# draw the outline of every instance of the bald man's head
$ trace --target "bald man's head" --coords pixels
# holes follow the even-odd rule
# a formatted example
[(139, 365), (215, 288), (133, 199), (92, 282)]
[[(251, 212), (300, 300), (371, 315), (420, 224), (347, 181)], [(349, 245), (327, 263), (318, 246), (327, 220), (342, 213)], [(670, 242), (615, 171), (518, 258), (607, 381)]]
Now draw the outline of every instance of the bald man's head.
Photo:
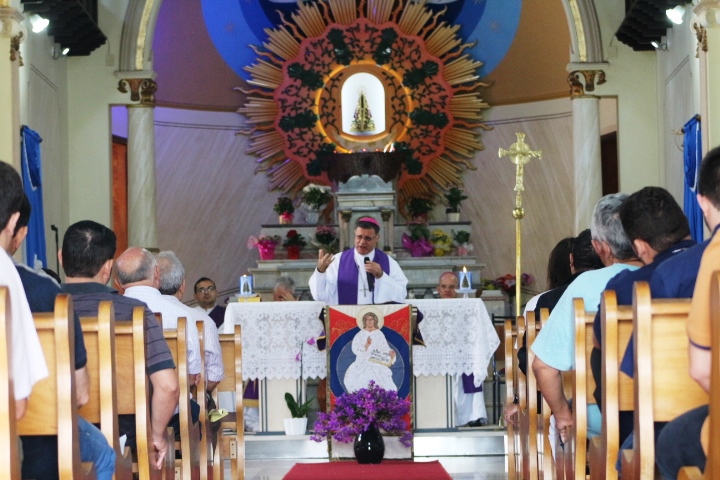
[(446, 272), (441, 274), (437, 288), (438, 292), (440, 298), (456, 298), (457, 294), (455, 290), (458, 289), (459, 285), (458, 277), (452, 272)]
[(158, 277), (157, 272), (157, 264), (154, 256), (148, 250), (138, 247), (131, 247), (118, 257), (115, 263), (116, 277), (118, 284), (124, 288), (141, 285), (157, 288)]

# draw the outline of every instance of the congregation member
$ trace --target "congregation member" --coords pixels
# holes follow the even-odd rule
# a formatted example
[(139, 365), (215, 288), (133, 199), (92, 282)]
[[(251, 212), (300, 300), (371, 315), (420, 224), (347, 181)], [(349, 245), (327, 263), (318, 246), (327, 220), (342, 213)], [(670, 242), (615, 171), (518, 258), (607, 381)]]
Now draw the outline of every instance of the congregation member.
[[(40, 478), (50, 480), (59, 478), (58, 461), (58, 436), (21, 436), (24, 456), (22, 467), (22, 478)], [(83, 462), (92, 462), (98, 479), (103, 480), (111, 480), (115, 469), (115, 453), (100, 430), (79, 415), (77, 420), (80, 456)], [(15, 262), (15, 266), (22, 282), (31, 312), (54, 312), (56, 298), (60, 291), (59, 284), (42, 270), (34, 270), (24, 264)], [(86, 366), (87, 357), (81, 325), (77, 313), (73, 311), (76, 401), (78, 409), (89, 401), (89, 378)], [(13, 256), (20, 247), (27, 235), (32, 206), (24, 193), (23, 200), (11, 245), (8, 253)]]
[[(644, 266), (636, 270), (625, 270), (609, 280), (605, 288), (616, 292), (617, 305), (633, 305), (633, 287), (636, 281), (649, 281), (654, 270), (665, 261), (695, 245), (691, 239), (688, 221), (681, 208), (669, 192), (661, 187), (646, 187), (629, 196), (620, 208), (620, 218), (625, 232), (632, 243), (635, 251)], [(595, 339), (595, 346), (592, 351), (591, 358), (592, 373), (596, 383), (594, 396), (598, 406), (602, 410), (602, 396), (601, 373), (602, 366), (601, 347), (602, 346), (600, 305), (598, 305), (593, 327)], [(619, 412), (620, 444), (630, 435), (633, 428), (634, 418), (633, 412)], [(633, 377), (633, 342), (631, 338), (621, 370)], [(627, 361), (631, 368), (625, 367)]]
[[(619, 210), (628, 195), (620, 193), (603, 196), (596, 205), (592, 216), (591, 227), (592, 245), (605, 267), (597, 270), (587, 271), (578, 276), (565, 290), (531, 347), (535, 355), (532, 367), (537, 380), (538, 387), (551, 409), (559, 435), (564, 442), (574, 419), (563, 390), (561, 372), (574, 369), (574, 339), (575, 335), (573, 305), (573, 298), (583, 298), (586, 308), (593, 308), (599, 303), (601, 293), (610, 279), (625, 269), (636, 269), (640, 266), (629, 240), (626, 236), (619, 218)], [(600, 414), (596, 405), (589, 405), (588, 410), (588, 438), (600, 434)]]
[(523, 314), (527, 319), (527, 312), (535, 310), (538, 300), (547, 292), (566, 282), (572, 274), (570, 259), (573, 245), (575, 241), (575, 237), (566, 237), (558, 242), (551, 252), (548, 260), (547, 275), (547, 290), (532, 297), (525, 305)]
[[(115, 280), (124, 291), (124, 296), (143, 301), (153, 313), (158, 313), (162, 315), (162, 326), (164, 330), (177, 329), (178, 317), (184, 317), (188, 320), (186, 329), (187, 339), (187, 368), (193, 384), (197, 385), (200, 377), (201, 352), (197, 327), (195, 321), (199, 319), (199, 312), (182, 304), (178, 305), (162, 295), (159, 289), (160, 283), (159, 269), (155, 258), (152, 253), (143, 248), (131, 247), (118, 257), (115, 264), (116, 274)], [(205, 354), (206, 360), (217, 354), (208, 347), (209, 342), (205, 342)], [(212, 369), (208, 372), (215, 376), (209, 381), (218, 382), (223, 378), (218, 379)]]
[(290, 276), (280, 276), (276, 281), (272, 291), (273, 297), (273, 301), (297, 301), (298, 299), (295, 295), (295, 291), (296, 287), (295, 282)]
[[(702, 256), (687, 322), (687, 330), (690, 342), (689, 351), (690, 375), (706, 392), (710, 393), (710, 376), (712, 365), (711, 338), (711, 309), (710, 301), (711, 279), (720, 264), (720, 236), (715, 234), (720, 224), (720, 148), (715, 148), (708, 153), (702, 163), (700, 169), (697, 190), (697, 199), (708, 227), (713, 231), (713, 235)], [(708, 406), (705, 405), (687, 412), (667, 424), (661, 431), (656, 444), (656, 462), (664, 478), (676, 479), (681, 466), (697, 466), (702, 472), (705, 468), (709, 437)]]
[[(161, 468), (169, 448), (164, 435), (179, 398), (179, 385), (174, 363), (160, 326), (152, 313), (143, 302), (121, 295), (107, 284), (111, 276), (116, 246), (116, 236), (112, 230), (94, 221), (84, 220), (71, 225), (64, 234), (59, 260), (66, 276), (66, 283), (61, 284), (61, 291), (71, 294), (76, 312), (80, 316), (97, 316), (100, 302), (109, 301), (113, 302), (116, 322), (131, 321), (134, 307), (142, 306), (144, 310), (146, 370), (152, 389), (150, 422), (152, 431), (151, 442), (155, 457), (151, 463), (155, 468)], [(127, 435), (126, 445), (135, 450), (135, 415), (119, 415), (119, 429), (121, 435)]]
[[(482, 384), (475, 386), (473, 374), (461, 374), (454, 377), (454, 384), (453, 395), (456, 407), (455, 414), (455, 422), (456, 426), (480, 427), (487, 425), (487, 413)], [(456, 291), (459, 287), (459, 281), (457, 275), (449, 271), (441, 274), (439, 278), (437, 289), (440, 299), (447, 299), (457, 298), (457, 293)]]
[(222, 360), (222, 355), (217, 328), (213, 320), (207, 315), (183, 304), (181, 299), (183, 298), (186, 286), (185, 271), (184, 267), (173, 251), (162, 251), (156, 256), (159, 275), (159, 288), (162, 298), (179, 308), (183, 309), (188, 317), (193, 319), (193, 323), (198, 320), (202, 320), (204, 325), (205, 366), (207, 385), (207, 392), (212, 392), (218, 384), (224, 377), (224, 366)]
[(194, 295), (199, 304), (195, 308), (210, 316), (216, 325), (218, 330), (224, 322), (226, 307), (217, 304), (217, 289), (214, 281), (206, 277), (202, 277), (196, 281), (194, 288)]
[(406, 289), (408, 281), (397, 262), (381, 250), (376, 248), (380, 238), (380, 225), (373, 217), (362, 217), (356, 221), (354, 233), (354, 248), (335, 255), (319, 250), (317, 266), (309, 281), (310, 290), (314, 300), (324, 302), (329, 305), (348, 304), (379, 304), (391, 302), (402, 303), (408, 294)]

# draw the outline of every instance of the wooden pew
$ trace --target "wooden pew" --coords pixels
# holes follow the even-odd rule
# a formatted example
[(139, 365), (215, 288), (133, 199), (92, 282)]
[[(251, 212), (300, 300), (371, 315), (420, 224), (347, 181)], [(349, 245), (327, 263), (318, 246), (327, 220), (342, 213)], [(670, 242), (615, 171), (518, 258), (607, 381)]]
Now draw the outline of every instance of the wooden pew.
[(200, 476), (200, 480), (207, 480), (208, 478), (210, 465), (209, 460), (209, 444), (208, 440), (210, 432), (208, 416), (207, 415), (206, 401), (207, 381), (204, 360), (204, 354), (205, 350), (204, 341), (205, 322), (201, 320), (196, 322), (196, 326), (198, 331), (200, 352), (204, 352), (200, 356), (200, 369), (201, 373), (200, 380), (197, 385), (192, 388), (194, 396), (199, 407), (199, 426), (202, 434), (198, 446), (199, 454)]
[(99, 304), (98, 317), (84, 317), (80, 319), (87, 353), (87, 363), (86, 367), (90, 383), (88, 403), (83, 406), (79, 412), (87, 421), (96, 424), (100, 424), (100, 428), (105, 438), (116, 452), (115, 480), (132, 480), (132, 457), (128, 446), (121, 453), (119, 442), (117, 386), (115, 363), (115, 329), (114, 308), (111, 301), (104, 301)]
[(603, 292), (601, 300), (602, 332), (602, 394), (603, 402), (602, 431), (600, 435), (591, 439), (589, 449), (590, 477), (611, 480), (617, 480), (618, 474), (615, 465), (620, 446), (619, 411), (633, 411), (633, 379), (618, 370), (624, 354), (626, 347), (632, 335), (632, 306), (618, 306), (615, 291), (608, 290)]
[(36, 384), (33, 388), (25, 416), (17, 424), (18, 435), (58, 435), (58, 461), (59, 479), (64, 480), (96, 478), (93, 464), (82, 464), (80, 458), (77, 419), (78, 415), (77, 408), (74, 365), (74, 329), (72, 301), (69, 295), (63, 294), (57, 296), (54, 313), (35, 313), (33, 317), (48, 368), (49, 376)]
[(198, 480), (200, 476), (200, 453), (199, 449), (200, 439), (200, 426), (192, 423), (190, 402), (191, 396), (187, 359), (187, 318), (179, 317), (177, 321), (177, 329), (162, 329), (176, 365), (180, 390), (179, 406), (180, 442), (180, 450), (182, 458), (175, 461), (175, 478)]
[(712, 359), (710, 387), (709, 422), (709, 439), (708, 452), (704, 473), (696, 467), (684, 467), (679, 471), (678, 480), (707, 480), (720, 477), (720, 272), (714, 272), (711, 284), (710, 302), (712, 337), (711, 349)]
[(540, 470), (538, 438), (538, 417), (537, 394), (538, 390), (536, 380), (532, 368), (532, 364), (535, 357), (531, 347), (536, 337), (540, 324), (536, 323), (534, 312), (528, 312), (526, 320), (526, 332), (527, 374), (525, 378), (525, 408), (521, 408), (520, 414), (521, 420), (521, 441), (523, 461), (523, 472), (529, 480), (537, 480), (540, 476)]
[(245, 479), (245, 455), (243, 405), (242, 358), (242, 344), (241, 327), (237, 324), (233, 334), (220, 334), (219, 336), (225, 373), (225, 377), (218, 385), (213, 394), (216, 405), (220, 406), (218, 399), (218, 392), (230, 392), (235, 394), (235, 404), (236, 412), (230, 414), (222, 420), (217, 446), (213, 453), (213, 480), (225, 480), (224, 462), (229, 459), (231, 474), (230, 479)]
[(14, 392), (13, 383), (11, 350), (12, 340), (12, 328), (10, 316), (10, 301), (8, 288), (3, 285), (0, 289), (0, 397), (3, 401), (0, 401), (0, 465), (4, 465), (0, 472), (0, 480), (19, 480), (21, 476), (21, 464), (19, 455)]
[[(538, 443), (543, 447), (539, 449), (539, 462), (542, 466), (540, 470), (540, 477), (546, 480), (560, 478), (556, 466), (552, 453), (549, 436), (551, 411), (549, 406), (543, 397), (541, 412), (538, 418)], [(540, 309), (540, 316), (536, 321), (536, 329), (538, 333), (542, 329), (542, 325), (546, 322), (550, 313), (547, 308)], [(536, 381), (536, 398), (540, 398), (539, 388)]]
[(688, 374), (688, 339), (686, 331), (686, 321), (691, 301), (687, 299), (651, 299), (649, 285), (645, 282), (637, 282), (634, 287), (633, 308), (635, 341), (634, 392), (635, 419), (634, 436), (634, 447), (632, 451), (622, 451), (622, 479), (652, 479), (655, 475), (655, 461), (654, 422), (667, 422), (687, 411), (707, 403), (708, 395)]
[(151, 463), (151, 451), (154, 451), (151, 440), (149, 381), (146, 372), (144, 318), (144, 307), (139, 306), (134, 308), (132, 322), (116, 322), (115, 337), (116, 347), (115, 354), (117, 379), (118, 413), (135, 415), (137, 451), (137, 463), (133, 463), (133, 471), (139, 473), (139, 480), (159, 479), (163, 478), (167, 480), (175, 478), (174, 439), (172, 429), (166, 429), (166, 440), (169, 446), (163, 470), (155, 470)]
[[(517, 394), (516, 386), (517, 370), (517, 351), (515, 339), (517, 338), (517, 330), (513, 328), (511, 319), (506, 319), (504, 323), (504, 330), (506, 394), (506, 405), (512, 405)], [(508, 422), (506, 426), (506, 449), (508, 457), (508, 480), (516, 480), (518, 473), (517, 464), (518, 460), (517, 456), (518, 450), (516, 447), (518, 441), (518, 437), (515, 426)]]

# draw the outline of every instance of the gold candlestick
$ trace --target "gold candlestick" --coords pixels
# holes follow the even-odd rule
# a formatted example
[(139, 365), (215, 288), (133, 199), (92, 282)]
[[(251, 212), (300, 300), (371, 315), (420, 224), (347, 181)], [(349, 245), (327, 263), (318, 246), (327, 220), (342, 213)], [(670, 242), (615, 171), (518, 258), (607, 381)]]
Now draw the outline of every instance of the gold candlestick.
[(498, 154), (500, 158), (507, 156), (511, 159), (512, 163), (516, 165), (516, 181), (514, 189), (516, 193), (515, 205), (512, 214), (516, 221), (516, 297), (516, 317), (521, 315), (521, 285), (522, 279), (521, 256), (521, 221), (524, 216), (524, 210), (522, 207), (522, 193), (524, 189), (523, 177), (524, 173), (524, 165), (528, 163), (532, 157), (541, 158), (541, 150), (531, 150), (529, 146), (524, 142), (525, 137), (525, 133), (516, 133), (517, 141), (511, 145), (508, 150), (500, 148)]

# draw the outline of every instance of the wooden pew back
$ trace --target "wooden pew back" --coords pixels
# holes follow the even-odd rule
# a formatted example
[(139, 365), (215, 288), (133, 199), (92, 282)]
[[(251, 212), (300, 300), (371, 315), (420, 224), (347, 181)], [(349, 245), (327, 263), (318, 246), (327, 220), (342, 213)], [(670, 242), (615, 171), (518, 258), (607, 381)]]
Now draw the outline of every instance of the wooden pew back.
[[(506, 405), (512, 405), (517, 394), (516, 386), (517, 352), (516, 344), (517, 330), (513, 328), (511, 319), (506, 319), (504, 323), (504, 344), (506, 380)], [(508, 422), (506, 426), (506, 449), (508, 457), (508, 480), (516, 480), (519, 470), (517, 467), (518, 458), (516, 456), (519, 452), (516, 446), (519, 439), (518, 438), (515, 427), (512, 423)]]
[(116, 457), (115, 480), (132, 480), (132, 457), (128, 446), (121, 453), (119, 440), (116, 373), (115, 364), (115, 327), (114, 308), (111, 301), (104, 301), (99, 304), (98, 317), (81, 317), (80, 319), (87, 355), (86, 369), (89, 377), (89, 400), (79, 411), (83, 418), (94, 424), (100, 424), (100, 428), (109, 445), (115, 450)]
[(0, 289), (0, 400), (0, 439), (0, 464), (5, 466), (0, 472), (0, 480), (19, 480), (21, 476), (21, 467), (19, 454), (16, 421), (15, 401), (13, 383), (11, 350), (12, 340), (12, 328), (10, 314), (10, 303), (9, 290), (4, 285)]
[(18, 434), (30, 436), (39, 435), (58, 435), (58, 460), (59, 478), (63, 480), (94, 478), (94, 471), (85, 471), (80, 460), (75, 380), (74, 329), (72, 300), (68, 294), (57, 295), (54, 313), (35, 313), (33, 317), (49, 373), (48, 377), (37, 383), (33, 388), (25, 416), (17, 424)]
[(655, 467), (654, 422), (670, 421), (681, 414), (708, 402), (708, 396), (688, 374), (689, 363), (687, 354), (689, 342), (686, 331), (686, 320), (690, 305), (690, 299), (662, 299), (652, 300), (647, 282), (636, 282), (634, 290), (634, 301), (635, 363), (634, 374), (635, 396), (635, 412), (634, 447), (632, 457), (632, 478), (654, 478)]

